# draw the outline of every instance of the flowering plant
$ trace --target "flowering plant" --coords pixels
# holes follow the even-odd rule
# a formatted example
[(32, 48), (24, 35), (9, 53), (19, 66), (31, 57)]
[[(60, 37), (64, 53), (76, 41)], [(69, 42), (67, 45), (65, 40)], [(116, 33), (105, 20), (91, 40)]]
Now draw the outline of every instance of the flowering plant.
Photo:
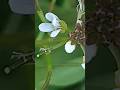
[[(79, 18), (82, 20), (77, 20), (76, 22), (77, 17), (79, 14), (83, 14), (81, 15), (84, 16), (84, 2), (81, 2), (80, 8), (78, 7), (75, 11), (77, 3), (74, 7), (70, 13), (74, 12), (78, 15), (70, 15), (71, 20), (67, 17), (59, 17), (66, 13), (62, 13), (57, 16), (56, 12), (53, 13), (54, 6), (55, 4), (55, 0), (52, 0), (50, 7), (52, 7), (52, 10), (48, 11), (45, 14), (43, 13), (44, 9), (41, 9), (40, 5), (39, 0), (36, 0), (37, 5), (36, 18), (37, 23), (36, 28), (36, 32), (40, 33), (38, 35), (37, 33), (36, 39), (36, 71), (36, 88), (40, 88), (43, 90), (46, 88), (49, 88), (49, 85), (59, 86), (63, 86), (65, 87), (69, 85), (73, 85), (75, 83), (83, 81), (85, 76), (84, 74), (85, 74), (84, 47), (84, 24), (82, 18)], [(38, 69), (37, 67), (42, 66), (40, 67), (45, 67), (43, 63), (45, 63), (46, 60), (47, 62), (47, 75), (44, 75), (43, 78), (45, 79), (40, 78), (38, 73), (41, 72), (46, 71), (43, 69)], [(74, 77), (70, 79), (71, 75), (75, 74), (73, 75), (75, 75)], [(77, 13), (76, 13), (79, 8), (81, 12)], [(73, 23), (72, 17), (75, 18), (76, 18)], [(64, 77), (63, 77), (60, 76), (65, 72), (67, 73), (64, 73)], [(66, 3), (71, 3), (66, 0)], [(65, 77), (66, 77), (66, 82), (64, 82)], [(66, 12), (70, 11), (66, 9)], [(40, 85), (38, 85), (38, 82), (40, 82)], [(60, 12), (59, 10), (57, 13)], [(68, 22), (65, 21), (68, 20)], [(43, 58), (41, 57), (44, 56)], [(60, 67), (63, 66), (65, 67)], [(75, 25), (75, 29), (74, 27)], [(47, 81), (46, 79), (47, 77)]]

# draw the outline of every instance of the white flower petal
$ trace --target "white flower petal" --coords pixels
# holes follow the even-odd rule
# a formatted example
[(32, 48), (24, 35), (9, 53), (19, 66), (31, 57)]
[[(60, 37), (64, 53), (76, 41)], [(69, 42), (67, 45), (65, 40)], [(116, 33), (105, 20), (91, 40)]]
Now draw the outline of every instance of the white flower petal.
[(54, 18), (59, 19), (56, 15), (50, 12), (48, 14), (47, 12), (45, 16), (46, 18), (46, 19), (52, 22)]
[(86, 45), (85, 49), (86, 47), (85, 54), (85, 62), (87, 63), (91, 61), (93, 57), (95, 57), (97, 51), (97, 47), (96, 44), (92, 44), (94, 45)]
[(85, 63), (84, 63), (80, 65), (84, 68), (82, 69), (85, 69)]
[(34, 14), (35, 10), (34, 0), (9, 0), (9, 4), (11, 9), (14, 13), (25, 14)]
[(58, 22), (61, 20), (59, 20), (55, 18), (54, 18), (52, 22), (52, 23), (56, 29), (60, 27), (60, 23)]
[(60, 29), (58, 30), (52, 31), (50, 35), (50, 37), (56, 37), (59, 33), (61, 30)]
[(65, 51), (68, 53), (72, 53), (75, 49), (76, 45), (71, 45), (71, 41), (68, 41), (65, 45)]
[(54, 30), (55, 29), (53, 25), (50, 23), (41, 23), (39, 26), (39, 30), (42, 32), (50, 32)]

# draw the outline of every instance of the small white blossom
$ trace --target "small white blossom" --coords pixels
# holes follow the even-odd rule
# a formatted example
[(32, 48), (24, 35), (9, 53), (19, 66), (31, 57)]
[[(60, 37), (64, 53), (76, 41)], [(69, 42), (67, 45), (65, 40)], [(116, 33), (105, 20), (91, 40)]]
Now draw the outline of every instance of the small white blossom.
[(50, 32), (50, 37), (56, 37), (59, 33), (61, 30), (60, 19), (54, 14), (50, 12), (48, 14), (47, 12), (45, 16), (48, 21), (50, 21), (50, 23), (41, 23), (39, 26), (39, 30), (42, 32)]
[[(96, 56), (97, 48), (96, 44), (92, 44), (94, 45), (86, 45), (85, 50), (85, 57), (83, 57), (85, 62), (87, 63), (91, 61), (93, 57), (95, 57)], [(71, 44), (73, 43), (69, 40), (65, 45), (65, 50), (67, 53), (71, 53), (75, 50), (76, 46), (75, 44)], [(84, 65), (85, 64), (82, 64), (83, 68), (85, 68)]]
[(11, 9), (14, 13), (25, 14), (34, 14), (35, 10), (34, 0), (9, 0), (9, 4)]
[(69, 40), (65, 45), (65, 50), (67, 53), (71, 53), (75, 50), (76, 46), (77, 45), (72, 45), (72, 42)]

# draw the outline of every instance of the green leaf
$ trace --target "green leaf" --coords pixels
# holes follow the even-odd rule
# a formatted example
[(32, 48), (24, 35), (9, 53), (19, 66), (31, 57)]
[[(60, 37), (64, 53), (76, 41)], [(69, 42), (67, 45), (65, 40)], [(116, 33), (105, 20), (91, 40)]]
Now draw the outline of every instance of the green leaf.
[[(62, 47), (59, 48), (51, 52), (51, 57), (52, 57), (51, 59), (53, 68), (51, 82), (50, 80), (50, 85), (61, 86), (68, 86), (74, 84), (83, 80), (84, 80), (84, 75), (85, 77), (84, 73), (85, 73), (83, 68), (81, 66), (82, 61), (82, 57), (83, 53), (81, 48), (78, 48), (73, 54), (69, 54), (65, 53), (64, 48)], [(46, 58), (44, 58), (48, 56), (47, 55), (43, 55), (39, 58), (36, 58), (37, 62), (36, 61), (36, 66), (34, 67), (36, 67), (35, 71), (36, 69), (35, 73), (36, 71), (36, 87), (39, 88), (43, 85), (43, 83), (46, 79), (47, 69), (47, 65)], [(64, 78), (65, 80), (64, 76), (67, 77), (68, 75), (68, 78), (66, 78), (66, 82), (64, 82)], [(73, 78), (69, 78), (71, 77), (73, 76)], [(58, 81), (61, 80), (60, 82)]]
[(75, 65), (77, 66), (65, 67), (59, 67), (54, 70), (53, 73), (51, 80), (50, 85), (61, 86), (67, 86), (75, 84), (81, 81), (82, 82), (84, 80), (85, 76), (85, 72), (83, 68), (82, 68), (80, 64), (79, 66)]

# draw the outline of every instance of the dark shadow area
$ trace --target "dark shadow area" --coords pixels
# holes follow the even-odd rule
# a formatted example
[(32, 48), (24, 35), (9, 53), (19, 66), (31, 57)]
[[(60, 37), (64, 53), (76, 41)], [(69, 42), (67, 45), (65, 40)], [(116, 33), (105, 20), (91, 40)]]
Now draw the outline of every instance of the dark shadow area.
[(0, 19), (0, 90), (34, 90), (35, 76), (34, 77), (35, 72), (34, 67), (34, 60), (33, 62), (34, 56), (33, 56), (34, 54), (34, 26), (35, 28), (34, 15), (32, 14), (26, 14), (26, 15), (13, 12), (8, 4), (9, 0), (0, 0), (0, 12), (1, 10)]
[[(115, 71), (119, 70), (118, 69), (118, 66), (119, 58), (116, 61), (116, 58), (114, 52), (118, 51), (119, 52), (120, 48), (120, 40), (117, 38), (120, 37), (120, 31), (119, 22), (120, 18), (118, 18), (120, 15), (120, 8), (119, 10), (120, 5), (120, 1), (118, 0), (85, 0), (86, 19), (85, 21), (86, 23), (86, 45), (90, 46), (91, 45), (96, 45), (97, 48), (96, 53), (94, 58), (93, 56), (91, 61), (86, 64), (86, 81), (85, 79), (86, 85), (86, 90), (112, 90), (112, 89), (117, 87), (115, 81)], [(118, 53), (117, 54), (118, 58), (120, 56), (120, 53)], [(116, 49), (113, 50), (113, 45)], [(118, 62), (117, 61), (118, 60)]]

